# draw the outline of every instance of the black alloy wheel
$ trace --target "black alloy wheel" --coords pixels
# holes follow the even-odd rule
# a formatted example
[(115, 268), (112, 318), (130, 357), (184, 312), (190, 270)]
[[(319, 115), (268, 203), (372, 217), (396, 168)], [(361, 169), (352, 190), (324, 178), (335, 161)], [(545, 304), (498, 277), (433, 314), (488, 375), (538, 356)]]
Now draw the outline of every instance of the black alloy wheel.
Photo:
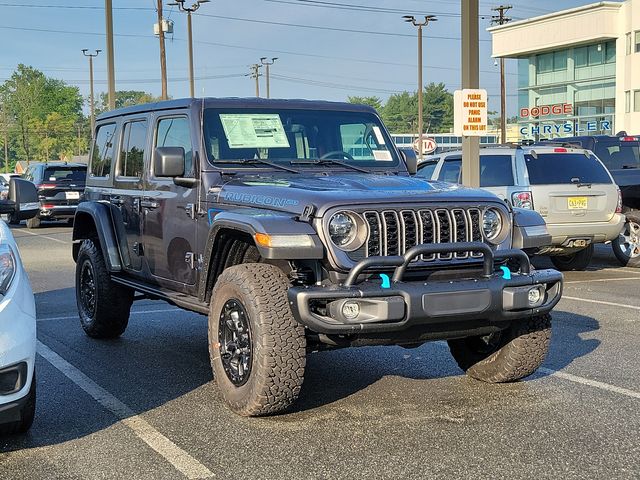
[(86, 312), (92, 319), (95, 315), (96, 303), (96, 288), (95, 277), (92, 264), (89, 260), (85, 260), (82, 266), (80, 278), (80, 298)]
[(252, 343), (250, 323), (245, 309), (241, 302), (235, 299), (230, 299), (223, 306), (219, 321), (219, 340), (220, 356), (224, 370), (229, 380), (237, 387), (244, 385), (250, 377), (252, 361)]

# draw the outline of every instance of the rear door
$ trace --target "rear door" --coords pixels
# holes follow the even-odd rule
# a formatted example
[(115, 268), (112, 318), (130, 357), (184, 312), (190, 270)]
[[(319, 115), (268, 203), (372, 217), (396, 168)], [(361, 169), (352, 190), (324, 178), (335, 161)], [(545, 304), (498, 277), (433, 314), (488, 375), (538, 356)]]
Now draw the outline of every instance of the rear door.
[(535, 208), (549, 224), (608, 222), (615, 213), (618, 198), (616, 186), (613, 182), (609, 173), (599, 160), (590, 151), (560, 148), (529, 152), (524, 155)]
[(120, 230), (119, 238), (126, 238), (126, 246), (129, 256), (129, 260), (126, 268), (133, 272), (141, 272), (143, 252), (142, 243), (142, 228), (141, 205), (143, 193), (143, 176), (145, 161), (148, 154), (147, 141), (148, 122), (145, 117), (128, 120), (123, 122), (119, 153), (114, 176), (114, 190), (110, 200), (120, 218), (115, 222)]

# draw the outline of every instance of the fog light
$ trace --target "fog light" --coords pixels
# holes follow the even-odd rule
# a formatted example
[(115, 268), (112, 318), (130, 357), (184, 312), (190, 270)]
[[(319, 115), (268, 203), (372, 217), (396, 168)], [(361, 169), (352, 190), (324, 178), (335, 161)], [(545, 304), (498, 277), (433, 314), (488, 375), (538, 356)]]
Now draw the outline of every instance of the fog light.
[(342, 313), (344, 317), (350, 320), (357, 318), (360, 313), (360, 308), (359, 303), (350, 301), (351, 302), (345, 302), (342, 307)]
[(530, 289), (528, 293), (528, 301), (530, 306), (534, 306), (538, 304), (540, 301), (542, 297), (542, 292), (540, 287), (535, 287), (531, 289)]

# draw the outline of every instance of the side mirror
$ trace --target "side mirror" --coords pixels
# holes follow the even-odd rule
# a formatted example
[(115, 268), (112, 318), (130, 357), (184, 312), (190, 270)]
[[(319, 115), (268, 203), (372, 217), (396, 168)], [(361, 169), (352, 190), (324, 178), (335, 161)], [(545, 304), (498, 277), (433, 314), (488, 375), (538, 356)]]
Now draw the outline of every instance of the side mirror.
[(185, 172), (185, 152), (183, 147), (157, 147), (154, 152), (153, 165), (154, 175), (157, 177), (169, 177), (173, 178), (183, 176)]
[(38, 213), (40, 209), (38, 194), (36, 187), (32, 182), (19, 178), (11, 178), (9, 186), (9, 192), (8, 199), (0, 202), (0, 213), (7, 214), (12, 214), (16, 220), (24, 220), (35, 217)]
[(418, 161), (416, 154), (414, 150), (410, 148), (400, 148), (400, 152), (405, 162), (407, 170), (410, 175), (414, 175), (417, 173)]

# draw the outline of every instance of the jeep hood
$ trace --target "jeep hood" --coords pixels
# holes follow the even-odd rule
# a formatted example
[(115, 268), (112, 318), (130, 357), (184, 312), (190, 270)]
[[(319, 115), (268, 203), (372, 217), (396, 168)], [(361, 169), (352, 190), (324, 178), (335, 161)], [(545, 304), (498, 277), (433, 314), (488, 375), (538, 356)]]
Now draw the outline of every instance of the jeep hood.
[(212, 192), (215, 201), (229, 205), (248, 206), (301, 214), (307, 205), (313, 205), (316, 210), (315, 216), (322, 216), (327, 209), (338, 206), (352, 207), (369, 204), (381, 204), (386, 205), (411, 203), (450, 202), (460, 201), (471, 202), (500, 201), (497, 197), (486, 191), (478, 189), (471, 189), (452, 184), (428, 180), (420, 177), (372, 174), (346, 173), (337, 173), (329, 175), (320, 174), (278, 175), (245, 175), (233, 179)]

